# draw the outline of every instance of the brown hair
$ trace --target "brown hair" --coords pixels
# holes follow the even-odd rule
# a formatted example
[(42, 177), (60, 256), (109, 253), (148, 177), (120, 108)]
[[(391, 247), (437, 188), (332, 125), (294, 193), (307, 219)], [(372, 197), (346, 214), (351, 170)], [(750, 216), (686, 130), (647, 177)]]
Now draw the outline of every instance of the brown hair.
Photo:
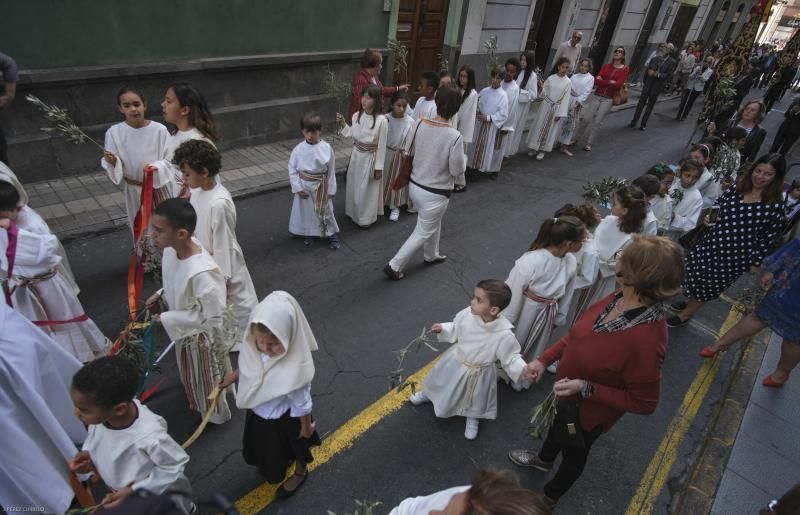
[(737, 194), (742, 195), (753, 190), (752, 173), (759, 164), (765, 164), (769, 165), (775, 169), (776, 174), (769, 186), (762, 192), (762, 201), (766, 203), (773, 203), (780, 202), (783, 198), (783, 184), (786, 171), (786, 161), (784, 156), (778, 153), (769, 153), (763, 155), (754, 162), (741, 176), (737, 182), (736, 188)]
[(300, 124), (301, 130), (314, 131), (322, 131), (322, 126), (321, 117), (318, 112), (312, 111), (305, 114), (301, 120)]
[(680, 177), (683, 172), (690, 170), (696, 170), (702, 174), (705, 166), (700, 160), (688, 157), (688, 156), (679, 161), (679, 167), (676, 175)]
[(378, 50), (371, 48), (366, 48), (361, 58), (360, 64), (361, 68), (372, 68), (376, 67), (381, 64), (383, 60), (383, 56)]
[(485, 469), (478, 473), (467, 492), (466, 513), (470, 515), (550, 515), (552, 512), (545, 502), (543, 495), (523, 487), (519, 483), (517, 476), (508, 470), (501, 470)]
[(496, 65), (498, 66), (493, 67), (491, 71), (490, 72), (490, 78), (499, 78), (504, 79), (506, 74), (505, 67), (501, 65)]
[(559, 245), (565, 241), (574, 242), (583, 241), (586, 236), (586, 227), (580, 219), (570, 216), (555, 217), (546, 219), (541, 225), (536, 238), (529, 247), (529, 251), (546, 248), (550, 246)]
[(766, 115), (766, 106), (762, 100), (751, 100), (744, 103), (739, 109), (736, 114), (735, 120), (737, 121), (741, 120), (744, 110), (751, 104), (755, 103), (759, 104), (760, 109), (759, 114), (756, 120), (757, 125), (761, 123), (764, 119)]
[(619, 219), (619, 228), (625, 233), (629, 234), (636, 233), (640, 231), (647, 215), (647, 204), (644, 192), (637, 186), (631, 185), (619, 188), (614, 194), (622, 206), (628, 210), (627, 214)]
[[(205, 137), (214, 142), (219, 141), (219, 136), (212, 113), (200, 91), (191, 84), (183, 82), (171, 84), (168, 88), (172, 90), (181, 107), (189, 107), (190, 111), (187, 120), (190, 126), (197, 128)], [(170, 132), (173, 135), (177, 133), (177, 127), (171, 127)]]
[(499, 308), (501, 311), (509, 305), (512, 297), (512, 292), (509, 286), (504, 281), (493, 279), (486, 279), (479, 282), (475, 287), (482, 289), (486, 292), (490, 306)]
[[(372, 98), (374, 102), (372, 115), (373, 119), (372, 128), (375, 127), (377, 116), (382, 114), (382, 105), (383, 99), (382, 92), (382, 88), (371, 83), (368, 87), (363, 90), (362, 97), (366, 95)], [(360, 106), (357, 120), (359, 122), (364, 111), (363, 107)]]
[(456, 115), (461, 105), (461, 92), (453, 86), (444, 86), (437, 89), (435, 100), (438, 115), (443, 117), (449, 119)]
[(583, 58), (579, 60), (578, 65), (579, 67), (583, 62), (587, 62), (589, 67), (587, 73), (591, 74), (593, 71), (593, 63), (591, 59), (589, 58)]
[(564, 217), (574, 217), (580, 220), (584, 225), (586, 229), (590, 231), (597, 227), (600, 221), (598, 212), (594, 205), (590, 203), (586, 203), (578, 206), (568, 203), (555, 212), (554, 216), (559, 218)]
[(684, 257), (682, 249), (674, 242), (662, 237), (635, 235), (629, 245), (625, 247), (618, 259), (619, 271), (616, 275), (619, 279), (620, 284), (633, 287), (635, 293), (648, 303), (660, 302), (676, 295), (685, 276)]

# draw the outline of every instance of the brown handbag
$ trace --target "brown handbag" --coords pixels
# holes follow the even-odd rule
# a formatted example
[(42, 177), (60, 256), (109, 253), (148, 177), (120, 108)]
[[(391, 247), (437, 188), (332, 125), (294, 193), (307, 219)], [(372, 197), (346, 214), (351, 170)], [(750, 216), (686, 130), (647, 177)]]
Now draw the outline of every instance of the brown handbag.
[(422, 120), (420, 120), (415, 128), (410, 147), (408, 153), (403, 153), (402, 158), (397, 176), (391, 186), (393, 190), (400, 190), (408, 185), (410, 181), (410, 177), (413, 169), (414, 147), (417, 130), (422, 122)]
[[(628, 100), (628, 89), (627, 84), (623, 83), (621, 87), (615, 92), (612, 98), (612, 105), (616, 106), (625, 104)], [(615, 68), (610, 79), (612, 81), (616, 72), (616, 68)]]

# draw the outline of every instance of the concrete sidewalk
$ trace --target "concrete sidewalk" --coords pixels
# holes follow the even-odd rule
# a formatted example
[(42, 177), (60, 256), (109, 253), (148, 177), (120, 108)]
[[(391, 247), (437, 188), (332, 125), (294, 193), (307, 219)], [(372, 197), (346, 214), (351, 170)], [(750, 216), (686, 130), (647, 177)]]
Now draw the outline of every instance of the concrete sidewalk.
[(715, 515), (726, 515), (736, 513), (758, 513), (759, 509), (765, 508), (770, 501), (778, 498), (800, 481), (800, 423), (800, 409), (796, 406), (800, 395), (800, 378), (796, 372), (781, 389), (765, 388), (761, 383), (766, 376), (774, 370), (779, 358), (782, 339), (778, 335), (772, 334), (737, 435), (720, 484), (717, 490), (711, 513)]
[[(60, 179), (24, 184), (30, 197), (30, 205), (37, 210), (50, 226), (51, 230), (63, 240), (68, 240), (79, 236), (104, 232), (128, 225), (122, 186), (115, 186), (100, 169), (98, 157), (98, 172)], [(288, 186), (287, 162), (293, 148), (301, 139), (296, 139), (223, 151), (222, 181), (235, 198)], [(334, 148), (338, 173), (346, 170), (352, 147), (350, 141), (324, 133), (325, 138)], [(639, 98), (639, 88), (630, 88), (629, 100), (625, 105), (612, 107), (612, 112), (634, 108)], [(673, 100), (679, 97), (662, 95), (657, 102)]]

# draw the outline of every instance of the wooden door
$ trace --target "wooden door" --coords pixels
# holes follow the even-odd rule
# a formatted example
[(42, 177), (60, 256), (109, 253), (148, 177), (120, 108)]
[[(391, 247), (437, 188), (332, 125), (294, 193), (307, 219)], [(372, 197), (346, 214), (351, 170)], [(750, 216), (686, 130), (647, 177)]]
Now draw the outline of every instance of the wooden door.
[(439, 67), (437, 54), (441, 53), (446, 23), (448, 7), (448, 0), (400, 0), (396, 38), (398, 43), (408, 48), (407, 67), (407, 77), (396, 76), (394, 82), (399, 84), (405, 82), (412, 84), (412, 91), (416, 91), (419, 84), (419, 76), (425, 71), (438, 71)]

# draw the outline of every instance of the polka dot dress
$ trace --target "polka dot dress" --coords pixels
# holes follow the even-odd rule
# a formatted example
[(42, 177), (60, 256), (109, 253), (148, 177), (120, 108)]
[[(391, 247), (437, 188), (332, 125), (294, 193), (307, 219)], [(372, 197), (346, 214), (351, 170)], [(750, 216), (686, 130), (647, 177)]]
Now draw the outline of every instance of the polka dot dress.
[(687, 295), (703, 302), (711, 300), (717, 297), (753, 265), (759, 265), (775, 241), (785, 221), (781, 203), (767, 203), (761, 202), (745, 203), (742, 196), (736, 193), (735, 186), (726, 191), (718, 200), (720, 211), (717, 224), (705, 233), (700, 242), (687, 254), (687, 276), (682, 286)]

